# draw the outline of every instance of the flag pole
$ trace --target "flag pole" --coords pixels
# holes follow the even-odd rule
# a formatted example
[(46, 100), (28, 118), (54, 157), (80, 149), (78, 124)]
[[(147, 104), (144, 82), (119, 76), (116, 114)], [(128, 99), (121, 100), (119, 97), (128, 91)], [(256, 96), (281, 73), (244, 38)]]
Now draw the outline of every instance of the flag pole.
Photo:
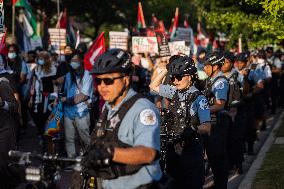
[(13, 3), (12, 8), (12, 36), (15, 37), (15, 3)]
[(61, 42), (60, 27), (60, 0), (57, 0), (57, 12), (58, 16), (59, 30), (59, 40), (60, 38), (59, 43), (59, 57), (61, 57)]

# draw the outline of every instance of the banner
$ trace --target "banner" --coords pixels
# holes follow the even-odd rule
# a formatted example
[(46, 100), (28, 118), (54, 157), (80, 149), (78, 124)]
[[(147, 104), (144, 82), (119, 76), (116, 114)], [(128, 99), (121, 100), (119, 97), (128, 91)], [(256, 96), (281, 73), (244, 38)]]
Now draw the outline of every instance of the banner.
[(147, 52), (153, 54), (159, 54), (157, 38), (155, 37), (138, 37), (134, 36), (136, 37), (132, 37), (132, 52), (135, 53), (143, 53)]
[(61, 55), (64, 51), (64, 49), (66, 45), (66, 29), (49, 28), (48, 31), (50, 35), (50, 43), (53, 50), (55, 50), (56, 53), (60, 54), (61, 51)]
[(185, 55), (189, 55), (190, 51), (190, 49), (187, 45), (186, 47), (185, 41), (172, 41), (174, 42), (169, 42), (169, 46), (171, 54), (171, 56), (176, 55), (182, 54)]
[(128, 49), (128, 32), (122, 32), (110, 31), (109, 34), (110, 39), (109, 46), (110, 49), (117, 48), (119, 48), (127, 51)]
[(3, 0), (0, 0), (0, 33), (3, 33), (4, 31), (5, 26), (4, 25), (4, 11)]

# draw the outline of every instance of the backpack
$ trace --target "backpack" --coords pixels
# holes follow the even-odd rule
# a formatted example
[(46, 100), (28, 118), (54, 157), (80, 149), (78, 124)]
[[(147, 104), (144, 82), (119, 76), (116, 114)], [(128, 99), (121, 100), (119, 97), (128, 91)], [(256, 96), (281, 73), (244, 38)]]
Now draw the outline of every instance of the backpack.
[(240, 91), (241, 86), (238, 80), (238, 73), (236, 72), (232, 74), (231, 77), (228, 78), (229, 88), (228, 96), (227, 105), (229, 108), (233, 106), (234, 106), (240, 102), (241, 96), (241, 89)]

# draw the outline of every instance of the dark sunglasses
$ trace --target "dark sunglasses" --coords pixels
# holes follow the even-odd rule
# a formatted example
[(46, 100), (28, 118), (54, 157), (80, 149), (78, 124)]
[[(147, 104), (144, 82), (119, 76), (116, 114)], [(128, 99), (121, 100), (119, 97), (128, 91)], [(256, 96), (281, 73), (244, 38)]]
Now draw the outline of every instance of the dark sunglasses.
[(121, 77), (111, 78), (101, 78), (103, 79), (99, 78), (95, 78), (96, 83), (97, 85), (101, 85), (102, 81), (103, 81), (105, 85), (112, 85), (116, 79), (120, 79), (124, 77), (125, 76), (119, 76)]
[(184, 76), (187, 76), (185, 75), (171, 75), (171, 81), (174, 82), (176, 78), (179, 82), (180, 81), (182, 80)]

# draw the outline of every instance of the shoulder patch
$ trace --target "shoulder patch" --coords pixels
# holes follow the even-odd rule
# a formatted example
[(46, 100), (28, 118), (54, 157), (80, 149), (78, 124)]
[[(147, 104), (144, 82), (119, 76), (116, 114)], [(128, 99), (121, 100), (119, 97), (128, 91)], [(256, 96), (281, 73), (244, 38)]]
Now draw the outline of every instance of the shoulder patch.
[(225, 88), (224, 87), (224, 81), (222, 80), (218, 80), (220, 81), (216, 81), (214, 85), (215, 88), (220, 90), (221, 89)]
[(209, 109), (209, 105), (207, 101), (207, 99), (201, 99), (199, 102), (199, 108), (202, 110)]
[(150, 109), (147, 109), (143, 110), (140, 114), (140, 122), (145, 125), (150, 126), (148, 125), (153, 125), (157, 123), (157, 119), (156, 115), (154, 111)]

